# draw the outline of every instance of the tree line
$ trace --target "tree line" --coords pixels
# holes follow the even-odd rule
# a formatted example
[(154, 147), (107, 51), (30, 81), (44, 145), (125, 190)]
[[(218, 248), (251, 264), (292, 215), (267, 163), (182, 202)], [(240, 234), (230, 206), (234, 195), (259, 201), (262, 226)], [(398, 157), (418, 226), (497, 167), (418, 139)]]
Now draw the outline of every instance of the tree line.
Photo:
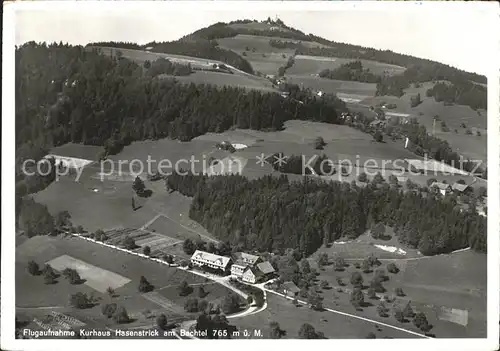
[(486, 252), (486, 219), (476, 213), (473, 207), (463, 213), (456, 209), (456, 200), (451, 198), (441, 199), (438, 195), (420, 192), (404, 192), (392, 187), (382, 187), (374, 183), (362, 188), (350, 183), (313, 181), (306, 178), (301, 182), (290, 182), (284, 174), (279, 177), (266, 176), (252, 181), (238, 175), (209, 177), (189, 175), (185, 178), (178, 175), (169, 180), (169, 187), (186, 195), (194, 196), (190, 211), (190, 218), (200, 223), (220, 239), (227, 241), (233, 246), (240, 246), (250, 250), (281, 252), (288, 248), (296, 249), (306, 256), (316, 251), (322, 244), (332, 242), (340, 238), (354, 239), (379, 222), (392, 226), (400, 241), (412, 248), (417, 248), (425, 255), (445, 253), (468, 247), (481, 252)]
[(318, 75), (323, 78), (340, 80), (355, 81), (363, 82), (368, 83), (377, 83), (381, 81), (381, 77), (372, 73), (371, 73), (369, 69), (364, 69), (362, 65), (361, 61), (354, 61), (343, 64), (337, 68), (331, 70), (327, 69), (322, 70)]

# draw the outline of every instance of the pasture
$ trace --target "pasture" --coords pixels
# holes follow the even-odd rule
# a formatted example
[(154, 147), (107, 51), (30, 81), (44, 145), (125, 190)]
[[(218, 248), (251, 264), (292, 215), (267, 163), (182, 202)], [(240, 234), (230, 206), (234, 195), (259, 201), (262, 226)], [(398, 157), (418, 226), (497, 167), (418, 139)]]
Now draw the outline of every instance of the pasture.
[[(386, 259), (387, 255), (380, 254), (376, 256), (383, 258), (381, 268), (385, 268), (388, 262), (394, 262), (400, 270), (398, 274), (387, 273), (390, 279), (382, 284), (388, 291), (380, 295), (394, 296), (394, 288), (401, 287), (406, 296), (396, 298), (395, 303), (403, 308), (410, 301), (414, 311), (423, 311), (434, 328), (430, 331), (439, 338), (446, 337), (484, 337), (486, 333), (486, 256), (469, 251), (450, 254), (412, 259)], [(333, 289), (321, 289), (324, 297), (324, 305), (349, 313), (354, 313), (354, 308), (349, 302), (349, 292), (353, 290), (349, 282), (351, 274), (355, 271), (362, 272), (353, 265), (353, 260), (347, 260), (348, 266), (344, 271), (335, 271), (332, 265), (324, 267), (317, 279), (328, 281)], [(378, 316), (375, 307), (367, 305), (359, 315), (397, 325), (402, 325), (395, 320), (391, 311), (389, 317), (384, 318)], [(375, 273), (362, 273), (364, 280), (364, 285), (368, 285)], [(347, 286), (338, 288), (337, 278), (341, 278)], [(338, 255), (346, 258), (350, 257), (348, 252), (344, 251)], [(352, 243), (349, 248), (353, 250), (358, 243)], [(409, 323), (403, 323), (410, 328), (414, 327)], [(371, 304), (378, 305), (379, 301), (375, 300)], [(311, 259), (311, 264), (315, 266), (315, 261)], [(385, 303), (390, 308), (392, 303)]]
[[(317, 74), (323, 70), (328, 69), (332, 70), (337, 68), (344, 64), (355, 61), (357, 61), (352, 59), (338, 58), (314, 56), (302, 55), (297, 55), (295, 58), (295, 64), (286, 72), (291, 75), (313, 75)], [(400, 66), (392, 65), (370, 60), (361, 60), (364, 69), (369, 69), (373, 74), (380, 75), (397, 75), (404, 72), (405, 68)]]
[[(306, 306), (300, 305), (297, 307), (292, 304), (292, 301), (280, 296), (267, 292), (267, 309), (259, 313), (241, 318), (234, 318), (230, 320), (230, 323), (240, 329), (242, 333), (245, 329), (251, 333), (260, 330), (262, 334), (263, 338), (269, 338), (269, 322), (274, 321), (279, 323), (281, 329), (286, 332), (285, 339), (297, 339), (299, 330), (302, 324), (307, 323), (312, 325), (317, 332), (323, 332), (325, 336), (330, 339), (364, 339), (371, 331), (379, 338), (387, 337), (394, 338), (412, 338), (417, 337), (410, 334), (382, 326), (380, 331), (376, 329), (375, 324), (326, 311), (315, 311), (310, 309)], [(252, 336), (255, 340), (260, 337)], [(241, 333), (241, 338), (244, 338)]]
[(287, 71), (286, 77), (289, 82), (293, 84), (297, 84), (301, 87), (310, 89), (314, 91), (321, 91), (330, 94), (351, 94), (355, 95), (356, 100), (362, 101), (370, 97), (374, 96), (376, 89), (376, 84), (372, 83), (366, 83), (351, 81), (345, 81), (335, 80), (308, 75), (301, 75), (291, 74)]

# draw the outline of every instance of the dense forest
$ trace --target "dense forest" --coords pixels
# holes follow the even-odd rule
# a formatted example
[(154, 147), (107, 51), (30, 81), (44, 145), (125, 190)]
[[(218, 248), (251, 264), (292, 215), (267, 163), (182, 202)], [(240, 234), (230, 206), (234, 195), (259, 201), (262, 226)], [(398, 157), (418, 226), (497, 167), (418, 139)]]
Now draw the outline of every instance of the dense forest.
[(334, 70), (326, 69), (322, 70), (318, 75), (323, 78), (339, 80), (356, 81), (368, 83), (377, 83), (381, 81), (381, 77), (372, 73), (371, 73), (369, 69), (364, 69), (362, 65), (361, 61), (354, 61), (343, 64)]
[(347, 183), (309, 180), (306, 176), (302, 182), (290, 182), (285, 175), (279, 177), (265, 176), (254, 181), (238, 175), (212, 177), (174, 174), (167, 179), (168, 187), (189, 196), (194, 196), (190, 211), (190, 217), (201, 224), (220, 239), (229, 241), (233, 246), (241, 246), (247, 249), (282, 253), (286, 248), (297, 249), (304, 255), (312, 254), (324, 243), (330, 243), (340, 238), (354, 239), (379, 222), (393, 227), (400, 241), (410, 247), (417, 248), (425, 255), (434, 255), (468, 247), (481, 252), (486, 252), (486, 219), (477, 214), (473, 207), (463, 213), (456, 209), (456, 202), (452, 198), (420, 192), (404, 192), (392, 187), (380, 187), (373, 183), (363, 188)]
[(284, 121), (291, 119), (305, 119), (331, 123), (340, 123), (338, 111), (346, 111), (345, 103), (333, 96), (318, 98), (307, 90), (290, 89), (290, 99), (285, 99), (276, 93), (265, 93), (230, 87), (219, 88), (208, 85), (180, 84), (170, 80), (155, 79), (143, 73), (143, 67), (124, 58), (110, 58), (82, 48), (55, 44), (51, 45), (28, 43), (16, 50), (16, 143), (18, 148), (28, 142), (43, 147), (73, 142), (95, 145), (104, 145), (127, 144), (134, 140), (154, 139), (168, 137), (185, 141), (207, 132), (221, 132), (233, 126), (260, 130), (281, 129)]
[(253, 69), (250, 63), (245, 59), (236, 53), (232, 51), (220, 48), (215, 41), (210, 41), (202, 39), (194, 41), (183, 41), (163, 42), (157, 43), (155, 42), (146, 44), (146, 46), (153, 46), (152, 52), (164, 53), (182, 55), (214, 60), (223, 62), (249, 74), (254, 74)]

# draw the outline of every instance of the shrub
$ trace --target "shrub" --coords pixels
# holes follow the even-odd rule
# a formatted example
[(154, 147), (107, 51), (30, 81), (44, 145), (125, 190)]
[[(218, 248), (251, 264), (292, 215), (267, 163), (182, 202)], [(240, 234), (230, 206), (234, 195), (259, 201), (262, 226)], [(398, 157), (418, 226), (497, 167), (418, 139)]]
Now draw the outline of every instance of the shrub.
[(138, 288), (139, 291), (143, 293), (152, 291), (154, 289), (153, 285), (150, 284), (144, 276), (141, 276)]
[(178, 288), (180, 297), (181, 296), (185, 296), (189, 295), (192, 291), (192, 287), (190, 287), (188, 283), (185, 281), (183, 281)]
[(362, 275), (358, 272), (353, 272), (350, 280), (351, 284), (355, 287), (362, 287), (363, 283), (363, 279)]
[(156, 324), (159, 329), (164, 331), (167, 329), (168, 325), (168, 321), (166, 315), (162, 313), (156, 319)]
[(190, 313), (194, 312), (198, 312), (198, 300), (195, 298), (190, 298), (185, 302), (184, 309), (186, 312), (190, 312)]
[(394, 289), (396, 296), (402, 297), (405, 296), (405, 295), (402, 288), (398, 287), (399, 288), (395, 288), (395, 291)]
[(117, 305), (114, 303), (109, 303), (111, 304), (106, 304), (102, 305), (101, 310), (102, 314), (108, 318), (111, 318), (115, 312), (117, 308)]
[(90, 298), (85, 293), (77, 292), (77, 293), (70, 295), (70, 300), (69, 302), (72, 307), (79, 309), (84, 309), (92, 306), (92, 302)]
[(148, 246), (144, 246), (143, 250), (143, 254), (147, 256), (150, 256), (151, 254), (151, 248)]
[(399, 272), (399, 269), (395, 263), (392, 262), (387, 265), (387, 271), (391, 273), (396, 274)]
[(28, 267), (27, 265), (28, 272), (32, 275), (40, 275), (40, 270), (39, 265), (34, 261), (32, 260), (28, 262)]
[(125, 308), (121, 306), (122, 307), (117, 308), (114, 314), (113, 315), (113, 319), (117, 324), (121, 324), (130, 322), (130, 319), (127, 312)]

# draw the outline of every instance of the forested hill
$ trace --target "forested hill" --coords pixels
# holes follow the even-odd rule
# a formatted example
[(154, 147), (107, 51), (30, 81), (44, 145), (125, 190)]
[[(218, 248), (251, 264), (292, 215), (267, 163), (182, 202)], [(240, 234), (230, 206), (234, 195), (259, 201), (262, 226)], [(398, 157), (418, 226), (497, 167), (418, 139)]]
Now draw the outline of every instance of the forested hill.
[(346, 111), (345, 103), (333, 96), (319, 98), (307, 91), (298, 89), (291, 91), (291, 99), (283, 99), (279, 94), (247, 90), (231, 87), (218, 88), (210, 85), (186, 85), (167, 79), (157, 79), (144, 73), (145, 68), (123, 57), (108, 57), (83, 48), (56, 44), (51, 45), (28, 43), (16, 50), (16, 142), (17, 148), (30, 141), (42, 146), (51, 146), (72, 142), (104, 146), (108, 153), (118, 152), (120, 147), (134, 140), (154, 139), (168, 137), (185, 141), (208, 132), (221, 132), (233, 126), (262, 130), (271, 129), (281, 129), (284, 121), (292, 119), (308, 119), (331, 123), (340, 123), (338, 111)]
[(267, 176), (253, 181), (238, 175), (212, 177), (174, 174), (167, 179), (167, 186), (189, 196), (194, 196), (190, 211), (190, 218), (200, 223), (219, 238), (247, 250), (276, 251), (281, 252), (288, 248), (297, 249), (304, 255), (313, 254), (323, 243), (330, 243), (341, 238), (354, 239), (380, 222), (393, 227), (401, 242), (413, 248), (417, 248), (425, 255), (434, 255), (468, 247), (481, 252), (486, 252), (486, 218), (480, 216), (472, 209), (462, 212), (456, 209), (456, 201), (447, 197), (443, 199), (426, 193), (403, 192), (385, 183), (380, 187), (373, 183), (363, 188), (348, 183), (311, 181), (306, 178), (301, 182), (290, 182), (286, 176), (277, 177)]

